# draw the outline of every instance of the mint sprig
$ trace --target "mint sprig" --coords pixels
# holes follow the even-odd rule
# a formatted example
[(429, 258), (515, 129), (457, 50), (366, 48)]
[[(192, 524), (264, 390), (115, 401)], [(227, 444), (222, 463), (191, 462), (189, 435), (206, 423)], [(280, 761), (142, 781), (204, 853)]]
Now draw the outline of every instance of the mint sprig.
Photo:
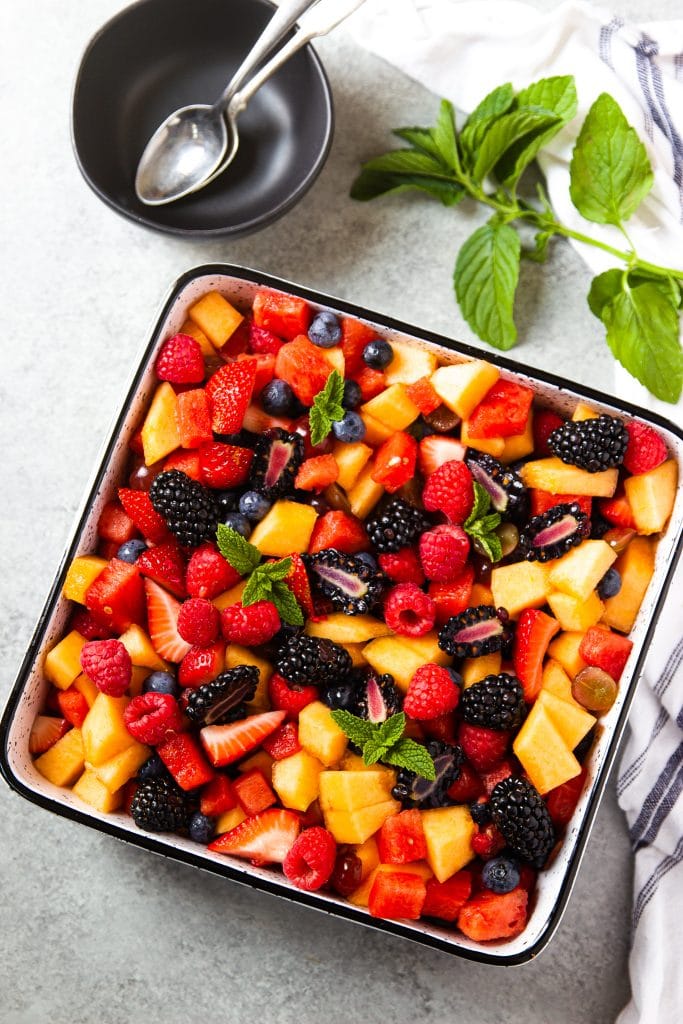
[(261, 562), (262, 555), (258, 548), (251, 544), (238, 532), (225, 524), (219, 524), (217, 530), (217, 546), (222, 555), (241, 576), (249, 575)]
[(332, 422), (343, 419), (345, 412), (342, 403), (344, 391), (344, 380), (337, 370), (333, 369), (328, 378), (324, 387), (315, 397), (309, 414), (310, 440), (312, 445), (317, 445), (328, 435), (332, 428)]
[(248, 542), (234, 529), (224, 524), (219, 524), (217, 531), (217, 544), (221, 554), (241, 576), (249, 576), (241, 599), (242, 605), (246, 607), (262, 600), (269, 600), (275, 605), (282, 621), (290, 625), (303, 625), (304, 619), (302, 611), (291, 590), (284, 581), (291, 571), (292, 561), (289, 556), (276, 562), (262, 563), (262, 555), (258, 548)]
[(489, 559), (493, 562), (501, 561), (502, 556), (502, 547), (500, 539), (495, 531), (502, 521), (501, 516), (498, 512), (490, 513), (491, 501), (489, 493), (482, 485), (475, 481), (473, 485), (475, 498), (472, 511), (463, 525), (464, 530), (468, 535), (477, 540)]
[(364, 763), (369, 766), (379, 761), (412, 771), (428, 780), (432, 781), (436, 778), (435, 766), (433, 760), (424, 746), (403, 735), (407, 719), (402, 711), (381, 723), (372, 723), (345, 710), (340, 709), (331, 711), (331, 717), (353, 743), (361, 749)]

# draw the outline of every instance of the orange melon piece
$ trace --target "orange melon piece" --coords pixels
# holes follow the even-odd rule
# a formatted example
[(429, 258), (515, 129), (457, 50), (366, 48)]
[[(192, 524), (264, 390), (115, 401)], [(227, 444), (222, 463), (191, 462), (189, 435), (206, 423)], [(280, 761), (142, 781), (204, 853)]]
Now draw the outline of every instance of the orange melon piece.
[(151, 748), (133, 740), (131, 745), (105, 762), (97, 766), (87, 765), (88, 768), (106, 788), (110, 794), (114, 794), (119, 789), (136, 774), (138, 770), (151, 754)]
[(523, 561), (494, 568), (491, 574), (491, 589), (495, 606), (506, 608), (511, 618), (516, 619), (524, 608), (541, 608), (546, 602), (550, 589), (546, 567), (540, 563)]
[(322, 811), (337, 810), (350, 811), (384, 802), (390, 798), (395, 779), (394, 772), (375, 771), (366, 768), (365, 770), (345, 771), (323, 771), (319, 776), (319, 802)]
[(82, 672), (80, 661), (80, 655), (86, 641), (76, 630), (72, 630), (56, 645), (47, 653), (44, 663), (44, 671), (46, 678), (58, 688), (65, 691)]
[(618, 594), (611, 598), (606, 599), (602, 621), (609, 626), (621, 632), (628, 633), (632, 629), (648, 586), (654, 572), (656, 541), (647, 537), (635, 537), (618, 559), (614, 566), (622, 577), (622, 585)]
[(314, 701), (303, 709), (299, 715), (299, 744), (327, 767), (335, 764), (340, 761), (344, 754), (348, 745), (348, 739), (345, 734), (332, 719), (330, 709), (320, 701)]
[(468, 807), (463, 805), (425, 810), (421, 812), (422, 823), (427, 847), (427, 859), (430, 867), (439, 882), (445, 881), (468, 863), (475, 856), (470, 842), (477, 831), (477, 827), (472, 819)]
[(609, 469), (601, 472), (591, 473), (577, 467), (566, 464), (556, 457), (528, 461), (519, 471), (525, 486), (542, 490), (555, 494), (570, 494), (609, 497), (613, 496), (618, 482), (618, 469)]
[(68, 570), (62, 590), (63, 596), (84, 605), (86, 592), (92, 583), (107, 565), (107, 560), (93, 555), (87, 555), (74, 558)]
[(293, 552), (307, 552), (317, 517), (317, 513), (311, 506), (287, 500), (278, 500), (273, 505), (264, 518), (257, 524), (250, 537), (250, 543), (257, 547), (264, 556), (285, 557)]
[(85, 761), (81, 729), (72, 728), (34, 762), (37, 771), (56, 786), (62, 787), (71, 785), (83, 772)]
[(588, 598), (584, 602), (568, 594), (557, 591), (548, 595), (548, 603), (561, 628), (567, 631), (580, 631), (585, 632), (599, 621), (604, 611), (604, 606), (596, 591), (592, 591)]
[(533, 410), (530, 410), (525, 429), (520, 435), (514, 435), (504, 439), (504, 447), (499, 459), (504, 464), (516, 461), (534, 452), (533, 419)]
[(130, 700), (126, 697), (113, 697), (100, 692), (85, 718), (82, 729), (83, 746), (86, 760), (91, 766), (100, 766), (131, 745), (133, 740), (126, 727), (123, 715), (125, 708)]
[(397, 801), (390, 799), (385, 801), (368, 806), (360, 807), (350, 811), (331, 809), (323, 812), (326, 827), (332, 834), (338, 843), (361, 844), (377, 832), (387, 818), (399, 812), (402, 805)]
[(432, 385), (444, 404), (463, 420), (467, 420), (474, 410), (497, 380), (500, 374), (498, 368), (484, 360), (471, 360), (471, 361), (443, 366), (435, 370), (431, 377)]
[(87, 769), (73, 786), (73, 793), (83, 801), (102, 813), (111, 813), (119, 808), (123, 801), (123, 792), (111, 792), (103, 783), (92, 769)]
[(272, 785), (284, 807), (305, 812), (312, 802), (317, 798), (319, 790), (319, 778), (324, 766), (319, 761), (305, 750), (302, 750), (284, 759), (274, 762), (272, 770)]
[(370, 461), (361, 471), (355, 483), (347, 494), (352, 513), (359, 518), (364, 520), (377, 503), (384, 492), (384, 487), (372, 479), (372, 473), (374, 469), (374, 462)]
[(141, 435), (145, 464), (149, 466), (163, 458), (180, 446), (180, 436), (176, 418), (177, 402), (177, 397), (170, 383), (164, 382), (158, 386), (151, 403), (141, 430)]
[(235, 307), (216, 291), (211, 291), (205, 295), (189, 309), (188, 316), (208, 338), (216, 348), (221, 348), (232, 335), (244, 318)]
[(581, 766), (570, 750), (544, 705), (537, 699), (513, 743), (513, 750), (532, 783), (542, 796), (546, 793), (579, 774)]
[(585, 540), (558, 560), (553, 561), (548, 577), (552, 588), (563, 592), (575, 598), (580, 602), (587, 602), (600, 581), (617, 557), (610, 545), (603, 540)]
[(388, 386), (398, 383), (406, 385), (414, 383), (424, 377), (430, 377), (437, 367), (437, 358), (436, 354), (413, 343), (397, 340), (392, 340), (391, 345), (393, 352), (393, 358), (385, 370), (385, 380)]
[(194, 338), (200, 346), (204, 357), (214, 356), (216, 350), (202, 330), (195, 324), (191, 320), (187, 319), (180, 328), (180, 333)]
[(406, 393), (405, 385), (400, 382), (389, 386), (361, 407), (361, 415), (366, 414), (390, 428), (392, 432), (403, 430), (417, 419), (420, 414), (420, 410)]
[(463, 679), (463, 687), (467, 688), (477, 682), (481, 681), (489, 674), (497, 675), (501, 672), (502, 656), (500, 652), (494, 652), (477, 658), (471, 658), (465, 659), (460, 669), (460, 673)]
[(575, 701), (567, 702), (547, 690), (541, 689), (536, 702), (544, 707), (567, 746), (572, 751), (590, 730), (596, 722), (596, 718), (583, 708)]
[(581, 632), (560, 632), (560, 634), (552, 640), (548, 648), (548, 654), (551, 658), (556, 660), (572, 680), (587, 664), (580, 655), (579, 650), (582, 641), (585, 634)]
[(362, 470), (369, 460), (372, 454), (371, 446), (362, 442), (349, 443), (337, 442), (334, 447), (332, 452), (339, 470), (337, 483), (347, 492), (351, 489), (357, 480)]
[(670, 459), (648, 472), (634, 476), (627, 477), (624, 484), (627, 499), (631, 508), (638, 533), (647, 535), (660, 532), (664, 529), (673, 509), (676, 493), (678, 474), (676, 461)]

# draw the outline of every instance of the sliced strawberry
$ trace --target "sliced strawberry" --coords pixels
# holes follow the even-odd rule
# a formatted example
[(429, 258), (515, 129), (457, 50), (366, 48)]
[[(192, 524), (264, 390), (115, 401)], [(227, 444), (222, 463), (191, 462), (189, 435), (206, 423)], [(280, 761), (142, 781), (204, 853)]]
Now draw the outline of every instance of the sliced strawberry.
[(221, 434), (237, 433), (242, 427), (245, 414), (250, 402), (254, 388), (257, 367), (255, 360), (245, 360), (230, 363), (223, 366), (211, 377), (206, 386), (206, 392), (210, 402), (212, 414), (212, 427), (215, 432)]
[(157, 753), (181, 789), (187, 791), (195, 789), (208, 783), (213, 779), (214, 773), (207, 761), (196, 738), (191, 733), (179, 733), (172, 736), (161, 745), (157, 747)]
[(225, 660), (225, 644), (221, 639), (206, 647), (193, 646), (183, 658), (178, 668), (178, 681), (181, 686), (187, 688), (195, 688), (213, 680), (223, 671)]
[(276, 358), (275, 375), (288, 383), (296, 396), (305, 406), (311, 406), (315, 397), (324, 387), (332, 369), (329, 363), (321, 353), (320, 348), (316, 347), (304, 334), (289, 342), (280, 349)]
[(306, 618), (315, 618), (315, 612), (308, 575), (303, 561), (300, 555), (293, 552), (290, 556), (292, 564), (290, 572), (285, 581), (301, 607)]
[(541, 515), (553, 507), (559, 504), (578, 504), (581, 511), (590, 518), (592, 511), (592, 497), (584, 495), (562, 494), (554, 494), (538, 489), (530, 489), (529, 493), (530, 497), (530, 508), (532, 516)]
[(186, 449), (196, 449), (203, 443), (212, 440), (211, 417), (211, 410), (208, 396), (203, 389), (193, 389), (177, 395), (176, 418), (181, 446)]
[(164, 460), (163, 471), (167, 472), (174, 469), (182, 472), (190, 478), (201, 482), (201, 474), (199, 456), (197, 450), (185, 451), (187, 450), (179, 449), (172, 453)]
[(254, 355), (244, 354), (238, 356), (238, 360), (251, 360), (255, 362), (256, 369), (253, 393), (254, 397), (258, 396), (265, 387), (274, 377), (275, 363), (275, 354), (259, 353)]
[(160, 543), (170, 538), (170, 533), (163, 518), (154, 508), (147, 492), (122, 487), (118, 492), (119, 499), (126, 512), (145, 538), (153, 543)]
[(289, 342), (299, 335), (305, 335), (312, 320), (312, 310), (306, 301), (301, 298), (267, 288), (259, 288), (255, 294), (252, 306), (254, 324), (271, 332)]
[(144, 580), (149, 634), (155, 650), (161, 657), (174, 662), (181, 662), (192, 646), (181, 638), (177, 630), (177, 620), (180, 607), (180, 603), (171, 594), (149, 578)]
[(246, 819), (233, 829), (219, 837), (209, 844), (208, 849), (214, 852), (248, 858), (255, 864), (282, 863), (293, 845), (301, 830), (301, 821), (299, 815), (289, 810), (271, 808)]
[(42, 754), (55, 744), (71, 727), (68, 721), (64, 718), (60, 718), (44, 715), (37, 715), (32, 726), (29, 738), (29, 752), (33, 755)]
[(388, 493), (393, 493), (414, 476), (417, 457), (417, 443), (413, 437), (404, 431), (397, 431), (380, 446), (376, 454), (374, 466), (371, 476), (374, 481), (382, 485)]
[(368, 343), (377, 338), (377, 333), (369, 326), (353, 318), (346, 317), (341, 320), (342, 336), (342, 349), (345, 359), (345, 372), (348, 377), (363, 369), (364, 365), (363, 358), (363, 350)]
[(490, 438), (515, 436), (523, 433), (527, 422), (533, 398), (533, 389), (516, 382), (500, 378), (490, 389), (472, 413), (468, 422), (468, 434), (473, 438)]
[(137, 531), (134, 523), (118, 501), (111, 501), (105, 505), (99, 518), (97, 528), (98, 535), (105, 540), (113, 542), (120, 545), (136, 536)]
[(253, 449), (217, 442), (207, 442), (199, 448), (200, 481), (206, 486), (220, 489), (238, 487), (247, 481), (254, 454)]
[(438, 434), (425, 436), (419, 443), (419, 467), (423, 476), (428, 477), (443, 464), (450, 461), (464, 461), (467, 448), (457, 439)]
[(558, 828), (566, 826), (572, 817), (585, 783), (588, 771), (584, 765), (578, 775), (546, 793), (544, 797), (553, 824)]
[(314, 554), (328, 548), (335, 548), (343, 553), (352, 554), (369, 550), (369, 540), (363, 523), (355, 516), (340, 510), (332, 510), (319, 517), (315, 524), (308, 550), (309, 554)]
[(259, 768), (254, 768), (244, 773), (233, 782), (233, 789), (240, 805), (247, 815), (251, 816), (259, 813), (274, 805), (277, 801), (277, 796)]
[(137, 566), (113, 557), (88, 588), (85, 597), (86, 606), (98, 623), (117, 634), (124, 632), (131, 624), (143, 625), (145, 617), (145, 604), (142, 578)]
[(362, 401), (367, 402), (385, 390), (386, 385), (385, 376), (382, 371), (373, 369), (367, 366), (364, 366), (350, 377), (360, 386)]
[(209, 817), (215, 817), (237, 806), (237, 801), (231, 780), (224, 774), (216, 773), (214, 777), (203, 789), (200, 798), (200, 807), (201, 813)]
[(625, 493), (623, 486), (620, 486), (612, 498), (598, 499), (598, 505), (599, 511), (603, 518), (607, 520), (611, 525), (633, 530), (636, 526), (632, 510)]
[(302, 490), (320, 492), (337, 480), (339, 473), (339, 468), (336, 460), (332, 454), (325, 454), (306, 459), (299, 468), (295, 481), (295, 487)]
[(250, 404), (246, 411), (243, 422), (243, 428), (248, 431), (257, 434), (261, 434), (270, 429), (275, 428), (279, 428), (291, 433), (293, 420), (290, 418), (272, 416), (264, 412), (262, 408), (256, 404)]
[(548, 437), (554, 430), (563, 425), (565, 420), (552, 411), (544, 409), (540, 409), (535, 411), (533, 423), (534, 451), (538, 457), (549, 457), (553, 455), (547, 443)]
[(467, 562), (460, 573), (452, 582), (446, 583), (430, 582), (428, 589), (428, 593), (436, 605), (436, 626), (445, 625), (449, 618), (460, 614), (470, 606), (470, 597), (475, 580), (475, 573), (473, 565)]
[(139, 557), (136, 564), (142, 574), (165, 588), (178, 597), (186, 597), (185, 578), (185, 565), (181, 550), (175, 539), (145, 550)]
[(69, 688), (59, 693), (57, 698), (61, 712), (69, 724), (77, 728), (81, 728), (89, 710), (89, 706), (87, 701), (83, 694), (72, 685)]
[(243, 720), (224, 725), (213, 725), (204, 727), (200, 732), (201, 741), (213, 765), (219, 767), (233, 763), (260, 745), (262, 741), (279, 727), (286, 717), (286, 711), (272, 711), (251, 716)]
[(409, 398), (420, 410), (421, 414), (428, 415), (439, 407), (441, 400), (430, 381), (429, 377), (424, 377), (406, 387), (406, 393)]
[(525, 700), (529, 703), (535, 700), (541, 687), (543, 660), (551, 639), (559, 630), (560, 626), (556, 619), (537, 609), (526, 609), (521, 613), (516, 629), (513, 652), (513, 656), (515, 672), (522, 685)]
[(263, 741), (262, 746), (265, 751), (275, 760), (282, 760), (299, 752), (302, 748), (298, 739), (298, 725), (294, 722), (290, 721), (285, 723)]

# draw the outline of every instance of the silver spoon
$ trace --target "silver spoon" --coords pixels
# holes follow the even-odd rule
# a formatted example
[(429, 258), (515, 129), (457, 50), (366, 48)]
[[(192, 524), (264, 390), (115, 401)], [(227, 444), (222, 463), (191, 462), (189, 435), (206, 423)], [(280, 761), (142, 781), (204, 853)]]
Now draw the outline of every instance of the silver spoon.
[(161, 205), (177, 200), (201, 187), (223, 162), (231, 141), (225, 119), (223, 115), (237, 90), (294, 25), (302, 14), (319, 0), (283, 0), (268, 24), (233, 76), (218, 100), (213, 104), (196, 104), (177, 109), (159, 126), (147, 144), (138, 164), (135, 181), (135, 189), (139, 199), (147, 205)]

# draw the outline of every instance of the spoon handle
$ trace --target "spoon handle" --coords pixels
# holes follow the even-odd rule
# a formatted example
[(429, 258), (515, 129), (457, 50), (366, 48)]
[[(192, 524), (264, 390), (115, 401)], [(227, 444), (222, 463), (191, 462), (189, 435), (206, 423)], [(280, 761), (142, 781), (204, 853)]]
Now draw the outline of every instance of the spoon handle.
[(302, 15), (316, 4), (319, 0), (282, 0), (276, 11), (233, 76), (223, 92), (214, 105), (214, 109), (219, 110), (225, 109), (241, 85), (295, 24)]

